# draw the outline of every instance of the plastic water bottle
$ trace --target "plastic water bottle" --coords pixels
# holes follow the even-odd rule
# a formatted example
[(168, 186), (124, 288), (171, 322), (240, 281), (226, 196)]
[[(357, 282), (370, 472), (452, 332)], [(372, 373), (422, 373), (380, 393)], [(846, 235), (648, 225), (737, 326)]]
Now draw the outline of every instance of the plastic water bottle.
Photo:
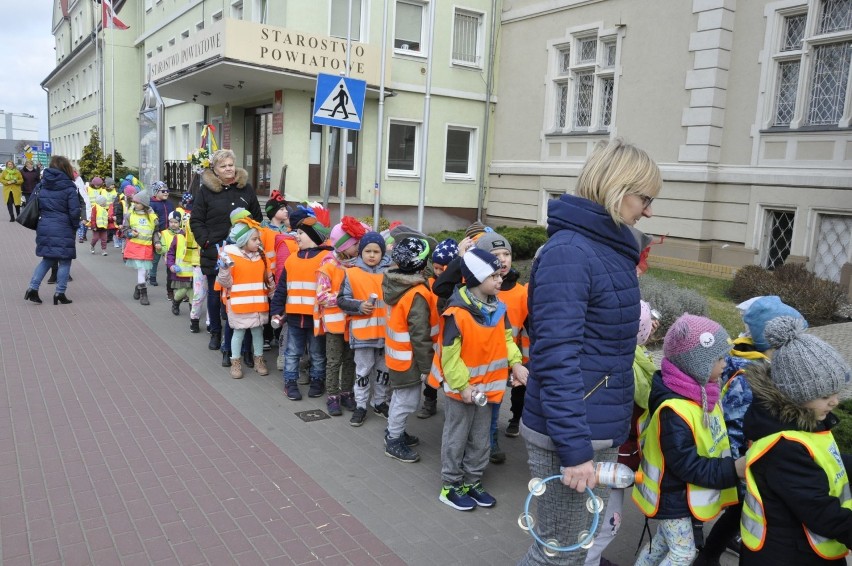
[(633, 484), (635, 479), (633, 471), (627, 466), (623, 464), (615, 462), (598, 462), (596, 465), (596, 479), (598, 484), (608, 486), (614, 488), (626, 488)]
[(274, 330), (281, 326), (282, 317), (278, 315), (276, 315), (271, 317), (270, 322), (270, 324)]
[(471, 399), (475, 405), (482, 407), (486, 405), (488, 401), (487, 396), (484, 392), (480, 391), (479, 389), (473, 388)]

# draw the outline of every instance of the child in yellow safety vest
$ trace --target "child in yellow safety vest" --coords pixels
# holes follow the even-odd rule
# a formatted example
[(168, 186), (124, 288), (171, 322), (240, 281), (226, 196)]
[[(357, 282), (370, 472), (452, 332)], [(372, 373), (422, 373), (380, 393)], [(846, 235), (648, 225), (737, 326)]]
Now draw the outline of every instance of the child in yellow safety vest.
[(491, 507), (497, 502), (483, 487), (481, 479), (489, 457), (492, 410), (488, 403), (500, 403), (506, 387), (507, 369), (511, 368), (513, 378), (525, 384), (529, 373), (522, 364), (521, 353), (514, 341), (505, 306), (497, 297), (502, 282), (500, 259), (478, 248), (472, 248), (463, 255), (461, 269), (466, 285), (456, 288), (443, 313), (444, 321), (438, 350), (435, 354), (430, 380), (441, 379), (446, 398), (441, 450), (442, 484), (439, 500), (458, 510), (471, 510), (478, 506)]
[(104, 194), (98, 194), (93, 201), (90, 217), (90, 226), (92, 230), (92, 237), (90, 251), (93, 255), (95, 252), (96, 244), (100, 242), (103, 257), (108, 255), (107, 250), (108, 230), (110, 225), (114, 226), (115, 217), (113, 205), (109, 203)]
[(736, 460), (731, 456), (725, 425), (719, 400), (721, 376), (726, 355), (730, 347), (728, 333), (718, 323), (704, 317), (684, 314), (675, 321), (665, 336), (661, 370), (653, 375), (648, 406), (649, 419), (640, 419), (640, 472), (632, 491), (633, 500), (645, 515), (659, 520), (656, 537), (640, 551), (636, 566), (654, 566), (660, 563), (690, 565), (698, 554), (693, 533), (692, 518), (707, 522), (717, 516), (723, 508), (737, 503), (736, 484), (744, 469), (744, 458)]
[(249, 222), (236, 221), (228, 234), (228, 239), (235, 243), (225, 245), (220, 251), (220, 266), (216, 281), (222, 288), (222, 301), (226, 308), (229, 326), (232, 331), (230, 347), (231, 357), (230, 374), (232, 378), (238, 379), (243, 377), (241, 352), (246, 331), (251, 331), (254, 368), (262, 377), (269, 374), (263, 355), (262, 340), (262, 326), (268, 318), (269, 306), (269, 299), (275, 288), (273, 276), (263, 252), (257, 224), (248, 217)]
[(346, 328), (348, 318), (338, 305), (337, 300), (347, 269), (353, 266), (357, 258), (358, 246), (361, 238), (370, 228), (351, 216), (344, 216), (340, 222), (332, 228), (329, 240), (335, 251), (324, 258), (317, 272), (316, 302), (314, 312), (314, 334), (318, 336), (324, 334), (326, 339), (326, 377), (327, 411), (332, 416), (342, 416), (342, 407), (351, 411), (355, 409), (353, 390), (355, 372), (354, 351), (350, 348)]
[(390, 259), (386, 254), (386, 241), (378, 232), (366, 232), (359, 242), (359, 256), (354, 266), (348, 269), (343, 281), (337, 303), (342, 310), (349, 315), (349, 343), (354, 352), (356, 374), (354, 388), (356, 407), (350, 420), (350, 425), (356, 427), (361, 426), (366, 418), (368, 404), (372, 403), (374, 413), (387, 419), (389, 394), (387, 369), (384, 356), (384, 345), (386, 318), (386, 311), (382, 293), (382, 275), (389, 265)]
[(752, 443), (746, 453), (746, 486), (741, 521), (742, 546), (740, 553), (740, 565), (793, 564), (799, 565), (846, 564), (845, 557), (852, 546), (852, 497), (847, 470), (852, 463), (850, 456), (840, 452), (831, 431), (840, 421), (831, 411), (840, 403), (840, 394), (847, 395), (850, 379), (850, 366), (836, 350), (818, 338), (804, 333), (805, 326), (801, 318), (782, 316), (769, 321), (763, 329), (767, 344), (773, 350), (770, 364), (752, 364), (745, 371), (754, 397), (744, 419), (745, 438)]
[(147, 273), (152, 268), (155, 251), (161, 253), (160, 233), (157, 229), (157, 216), (150, 207), (150, 195), (146, 190), (131, 195), (132, 204), (131, 208), (124, 218), (122, 230), (126, 238), (123, 257), (126, 266), (137, 270), (137, 284), (134, 290), (133, 298), (140, 301), (141, 306), (150, 304), (147, 294)]
[(177, 210), (169, 214), (168, 229), (161, 232), (162, 245), (166, 256), (167, 278), (167, 288), (172, 291), (172, 313), (176, 316), (180, 316), (180, 304), (185, 301), (191, 301), (193, 289), (193, 260), (197, 255), (188, 246), (188, 239), (182, 227), (183, 215), (181, 211)]

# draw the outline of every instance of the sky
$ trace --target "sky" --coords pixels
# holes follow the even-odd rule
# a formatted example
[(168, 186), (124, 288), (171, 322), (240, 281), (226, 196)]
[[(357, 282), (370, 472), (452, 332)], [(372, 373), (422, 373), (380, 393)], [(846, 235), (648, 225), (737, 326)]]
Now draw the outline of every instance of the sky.
[(39, 85), (55, 67), (54, 39), (51, 32), (52, 22), (52, 8), (55, 0), (29, 0), (25, 1), (3, 1), (3, 28), (0, 32), (0, 53), (3, 53), (2, 88), (0, 88), (0, 109), (10, 113), (22, 113), (34, 115), (38, 119), (39, 135), (40, 140), (48, 140), (47, 94)]

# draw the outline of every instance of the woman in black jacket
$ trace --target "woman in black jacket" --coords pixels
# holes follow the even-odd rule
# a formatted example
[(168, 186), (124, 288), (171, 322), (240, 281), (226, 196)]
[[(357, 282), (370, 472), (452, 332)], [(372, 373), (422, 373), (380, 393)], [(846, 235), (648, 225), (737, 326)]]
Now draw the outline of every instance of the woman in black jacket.
[(23, 178), (23, 183), (21, 188), (24, 198), (28, 199), (41, 178), (41, 167), (36, 167), (33, 162), (34, 161), (27, 159), (20, 171)]
[(53, 156), (43, 178), (38, 196), (40, 217), (36, 231), (36, 255), (42, 258), (41, 262), (37, 265), (25, 294), (25, 299), (38, 304), (43, 303), (37, 292), (41, 283), (53, 264), (58, 262), (58, 276), (54, 304), (68, 304), (73, 302), (65, 296), (72, 259), (76, 258), (75, 232), (79, 224), (81, 210), (76, 186), (73, 181), (73, 168), (69, 160), (62, 156)]
[(230, 149), (222, 149), (213, 153), (210, 159), (210, 168), (201, 172), (201, 183), (194, 200), (190, 221), (190, 227), (195, 238), (201, 248), (201, 269), (207, 279), (208, 288), (207, 303), (210, 326), (211, 338), (208, 347), (212, 350), (219, 349), (221, 342), (221, 302), (219, 293), (213, 291), (217, 273), (217, 244), (221, 244), (227, 236), (231, 226), (230, 215), (235, 208), (244, 208), (250, 212), (253, 219), (259, 222), (263, 219), (261, 210), (253, 188), (248, 181), (248, 172), (235, 166), (235, 154)]

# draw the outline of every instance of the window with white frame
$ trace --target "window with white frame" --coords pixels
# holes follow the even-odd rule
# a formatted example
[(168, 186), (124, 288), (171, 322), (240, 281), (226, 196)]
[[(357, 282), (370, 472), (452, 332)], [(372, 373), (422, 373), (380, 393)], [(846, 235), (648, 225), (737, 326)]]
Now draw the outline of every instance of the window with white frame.
[(453, 64), (478, 67), (482, 67), (482, 34), (483, 14), (457, 8), (454, 12), (452, 59)]
[(419, 151), (418, 142), (420, 135), (420, 123), (390, 120), (389, 124), (388, 137), (387, 168), (390, 175), (400, 175), (415, 176), (419, 174)]
[[(330, 0), (329, 35), (340, 38), (347, 38), (346, 30), (349, 13), (349, 0)], [(361, 41), (362, 14), (362, 0), (352, 0), (352, 14), (351, 37), (353, 41)]]
[(259, 23), (267, 23), (268, 17), (268, 10), (269, 0), (253, 0), (252, 11), (252, 21)]
[(223, 12), (222, 10), (218, 10), (211, 15), (211, 21), (215, 23), (223, 19)]
[(850, 62), (852, 58), (852, 0), (808, 0), (807, 5), (794, 11), (780, 12), (777, 36), (774, 43), (773, 60), (775, 73), (772, 108), (767, 126), (795, 128), (811, 126), (845, 126), (849, 124), (849, 100)]
[(418, 0), (397, 0), (396, 5), (394, 36), (394, 47), (397, 52), (420, 54), (425, 54), (426, 48), (428, 3)]
[(243, 0), (237, 0), (231, 3), (231, 17), (235, 19), (243, 19)]
[(472, 180), (474, 177), (475, 165), (476, 129), (454, 126), (448, 126), (446, 136), (445, 166), (444, 168), (445, 178)]
[(586, 32), (573, 35), (567, 41), (554, 45), (552, 52), (551, 70), (554, 106), (554, 116), (551, 129), (559, 133), (608, 131), (612, 124), (613, 109), (615, 97), (615, 72), (618, 42), (614, 36), (604, 37)]

